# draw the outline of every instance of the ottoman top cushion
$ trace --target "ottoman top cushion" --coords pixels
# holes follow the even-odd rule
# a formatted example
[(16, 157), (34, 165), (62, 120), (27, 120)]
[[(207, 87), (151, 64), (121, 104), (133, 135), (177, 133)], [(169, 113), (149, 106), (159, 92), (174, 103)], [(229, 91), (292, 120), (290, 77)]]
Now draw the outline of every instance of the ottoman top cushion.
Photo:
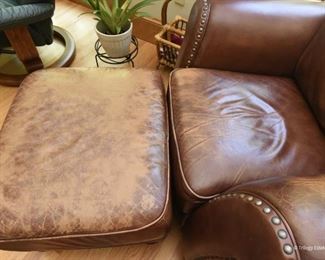
[(24, 81), (10, 110), (0, 134), (0, 239), (19, 239), (41, 237), (122, 232), (139, 229), (152, 225), (165, 213), (168, 200), (168, 137), (164, 88), (158, 73), (141, 70), (83, 69), (70, 68), (68, 69), (54, 69), (33, 73)]

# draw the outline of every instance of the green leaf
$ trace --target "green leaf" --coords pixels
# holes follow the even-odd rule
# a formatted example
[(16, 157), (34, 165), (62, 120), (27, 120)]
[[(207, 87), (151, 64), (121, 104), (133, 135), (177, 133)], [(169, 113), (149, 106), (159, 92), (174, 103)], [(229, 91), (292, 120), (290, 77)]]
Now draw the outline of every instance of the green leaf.
[(119, 0), (113, 0), (112, 6), (113, 6), (112, 10), (115, 15), (116, 11), (119, 7)]
[(129, 21), (131, 21), (137, 17), (145, 17), (150, 16), (148, 13), (139, 11), (143, 8), (149, 6), (160, 0), (142, 0), (134, 5), (132, 6), (133, 0), (113, 0), (111, 8), (109, 5), (107, 0), (83, 0), (93, 9), (93, 13), (97, 18), (95, 19), (101, 21), (107, 30), (107, 33), (114, 34), (118, 34), (127, 30), (129, 25)]
[(129, 7), (132, 2), (132, 0), (126, 0), (122, 6), (121, 7), (122, 10), (126, 10), (130, 8)]

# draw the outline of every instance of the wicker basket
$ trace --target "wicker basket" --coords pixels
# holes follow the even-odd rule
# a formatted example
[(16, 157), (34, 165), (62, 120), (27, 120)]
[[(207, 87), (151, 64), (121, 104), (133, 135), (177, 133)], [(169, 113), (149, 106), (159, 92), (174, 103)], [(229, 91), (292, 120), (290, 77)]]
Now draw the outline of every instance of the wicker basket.
[(157, 53), (159, 62), (158, 66), (163, 65), (167, 66), (171, 68), (175, 68), (176, 63), (180, 48), (184, 38), (187, 24), (187, 20), (179, 16), (176, 16), (174, 21), (170, 24), (166, 24), (167, 18), (167, 9), (168, 5), (171, 0), (166, 0), (163, 6), (162, 11), (162, 21), (163, 27), (162, 31), (155, 36), (157, 47)]

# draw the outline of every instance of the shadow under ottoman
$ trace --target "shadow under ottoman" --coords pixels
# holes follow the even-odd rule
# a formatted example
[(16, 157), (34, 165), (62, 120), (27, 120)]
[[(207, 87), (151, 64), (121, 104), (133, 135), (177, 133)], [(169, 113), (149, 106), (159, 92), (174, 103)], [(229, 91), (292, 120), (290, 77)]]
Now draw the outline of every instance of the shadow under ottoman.
[(67, 249), (102, 247), (157, 241), (165, 236), (171, 220), (171, 211), (169, 193), (168, 130), (164, 89), (159, 73), (139, 70), (79, 69), (70, 68), (45, 70), (31, 74), (23, 83), (12, 105), (0, 134), (0, 248), (8, 250), (34, 250)]

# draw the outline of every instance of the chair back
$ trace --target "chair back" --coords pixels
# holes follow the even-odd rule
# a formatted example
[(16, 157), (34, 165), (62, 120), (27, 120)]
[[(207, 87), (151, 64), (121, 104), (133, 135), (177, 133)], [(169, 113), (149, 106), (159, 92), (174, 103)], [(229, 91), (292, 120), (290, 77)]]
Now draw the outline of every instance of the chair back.
[(305, 97), (305, 98), (311, 107), (324, 133), (325, 133), (325, 14), (323, 21), (320, 27), (316, 32), (313, 38), (305, 50), (301, 57), (296, 69), (295, 74), (295, 79), (297, 83)]

